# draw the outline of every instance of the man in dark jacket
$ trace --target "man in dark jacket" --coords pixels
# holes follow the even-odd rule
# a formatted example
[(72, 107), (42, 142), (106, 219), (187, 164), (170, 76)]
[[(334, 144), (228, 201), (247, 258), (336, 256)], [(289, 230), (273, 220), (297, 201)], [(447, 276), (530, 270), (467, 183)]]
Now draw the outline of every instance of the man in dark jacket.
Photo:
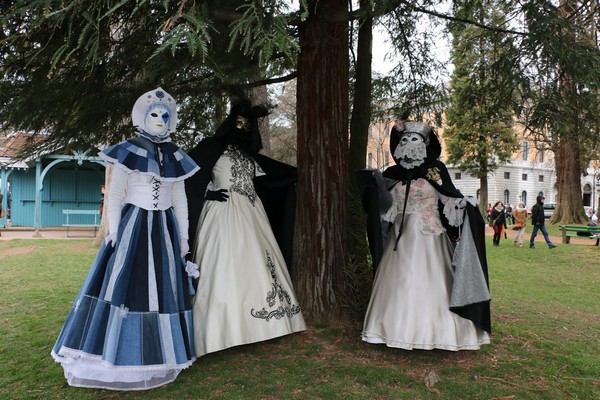
[(534, 249), (535, 247), (534, 241), (539, 229), (541, 231), (550, 249), (557, 247), (551, 241), (548, 235), (547, 231), (545, 227), (545, 220), (543, 204), (545, 198), (542, 196), (537, 196), (536, 200), (536, 204), (532, 208), (532, 219), (533, 231), (531, 235), (530, 242), (530, 248)]

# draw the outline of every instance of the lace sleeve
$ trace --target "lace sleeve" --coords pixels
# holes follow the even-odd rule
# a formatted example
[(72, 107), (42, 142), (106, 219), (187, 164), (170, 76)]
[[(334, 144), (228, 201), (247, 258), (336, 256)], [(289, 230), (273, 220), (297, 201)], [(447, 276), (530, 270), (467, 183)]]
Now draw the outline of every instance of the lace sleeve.
[(451, 226), (458, 227), (463, 223), (466, 205), (467, 205), (467, 202), (475, 206), (476, 204), (476, 200), (470, 196), (466, 196), (462, 198), (448, 198), (447, 202), (444, 205), (443, 213), (446, 218)]

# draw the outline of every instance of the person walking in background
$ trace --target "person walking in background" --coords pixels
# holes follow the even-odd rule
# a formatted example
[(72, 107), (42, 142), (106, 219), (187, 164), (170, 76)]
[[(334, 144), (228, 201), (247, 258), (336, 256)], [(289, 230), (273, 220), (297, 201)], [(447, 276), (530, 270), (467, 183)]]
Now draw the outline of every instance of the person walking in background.
[(533, 231), (531, 235), (530, 242), (530, 248), (534, 250), (535, 246), (534, 240), (537, 235), (538, 231), (541, 231), (550, 249), (557, 247), (551, 241), (545, 227), (545, 221), (543, 205), (544, 203), (544, 197), (540, 195), (536, 199), (536, 204), (532, 208), (532, 219)]
[(513, 216), (514, 222), (512, 228), (515, 232), (514, 246), (522, 247), (523, 240), (527, 221), (527, 211), (523, 203), (519, 203), (513, 211)]
[(490, 216), (491, 218), (492, 207), (491, 203), (488, 203), (487, 210), (487, 223), (490, 223), (491, 221)]
[(99, 210), (101, 216), (102, 216), (104, 208), (104, 203), (105, 189), (105, 185), (101, 185), (101, 194)]
[(493, 241), (494, 246), (498, 246), (502, 235), (505, 233), (506, 226), (506, 215), (504, 206), (501, 201), (497, 201), (494, 205), (490, 214), (491, 226), (494, 230)]
[(506, 216), (507, 224), (510, 225), (514, 224), (513, 211), (513, 209), (511, 205), (509, 203), (506, 207)]

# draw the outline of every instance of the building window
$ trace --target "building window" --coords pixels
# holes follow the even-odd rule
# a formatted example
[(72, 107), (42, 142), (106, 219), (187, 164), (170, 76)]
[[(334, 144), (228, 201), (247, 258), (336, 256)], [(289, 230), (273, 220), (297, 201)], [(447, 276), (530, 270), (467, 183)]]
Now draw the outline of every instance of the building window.
[(504, 193), (504, 204), (506, 205), (510, 204), (510, 195), (509, 190), (505, 190)]
[(525, 162), (526, 161), (528, 160), (528, 141), (523, 141), (522, 144), (522, 158)]
[(544, 162), (545, 154), (545, 146), (544, 144), (540, 144), (538, 148), (538, 159), (540, 163), (542, 163)]
[(539, 182), (544, 182), (544, 175), (539, 175)]
[(523, 191), (521, 195), (521, 202), (525, 205), (527, 205), (527, 192), (525, 191)]
[(368, 153), (368, 157), (367, 164), (369, 169), (373, 169), (373, 162), (374, 158), (372, 153)]
[(504, 172), (504, 179), (510, 179), (510, 172)]
[(527, 181), (528, 179), (528, 175), (526, 174), (522, 174), (522, 179), (523, 181)]
[(457, 172), (456, 174), (455, 172), (455, 178), (456, 180), (460, 180), (461, 178), (461, 172)]

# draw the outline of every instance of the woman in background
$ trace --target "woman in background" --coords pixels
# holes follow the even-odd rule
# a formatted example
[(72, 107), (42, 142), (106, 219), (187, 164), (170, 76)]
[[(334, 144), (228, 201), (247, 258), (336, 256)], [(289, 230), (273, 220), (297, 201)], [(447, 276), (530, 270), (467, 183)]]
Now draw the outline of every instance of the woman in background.
[(494, 246), (499, 246), (500, 240), (503, 234), (504, 236), (506, 227), (507, 229), (506, 221), (506, 217), (504, 205), (501, 201), (497, 201), (493, 207), (490, 215), (491, 225), (494, 231), (493, 240)]
[(523, 203), (519, 203), (517, 207), (513, 211), (514, 224), (513, 224), (512, 228), (515, 232), (514, 246), (522, 247), (523, 239), (525, 231), (525, 227), (527, 222), (527, 211)]

